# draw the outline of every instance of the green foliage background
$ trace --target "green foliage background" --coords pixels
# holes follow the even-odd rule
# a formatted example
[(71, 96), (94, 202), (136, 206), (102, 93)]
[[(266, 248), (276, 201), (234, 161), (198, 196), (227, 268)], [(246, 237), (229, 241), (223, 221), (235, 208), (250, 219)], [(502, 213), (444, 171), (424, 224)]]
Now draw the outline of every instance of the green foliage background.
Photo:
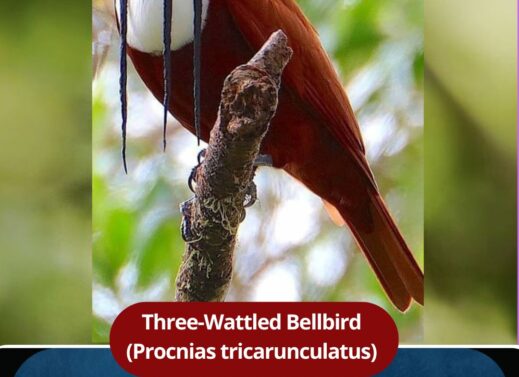
[[(184, 247), (179, 230), (180, 219), (178, 205), (191, 197), (186, 181), (198, 150), (193, 138), (171, 121), (168, 154), (161, 153), (160, 107), (149, 95), (135, 73), (130, 77), (129, 176), (122, 174), (120, 156), (119, 105), (117, 101), (117, 54), (113, 50), (94, 84), (94, 134), (93, 219), (94, 241), (93, 278), (94, 342), (106, 342), (111, 321), (126, 306), (138, 300), (171, 300), (174, 296), (174, 281)], [(319, 31), (325, 45), (340, 72), (366, 133), (370, 159), (381, 187), (419, 261), (423, 259), (423, 3), (418, 0), (383, 1), (379, 0), (357, 1), (300, 1), (301, 5)], [(323, 211), (320, 201), (281, 172), (264, 169), (258, 177), (260, 201), (250, 212), (241, 229), (232, 287), (228, 299), (235, 301), (276, 300), (319, 301), (344, 301), (367, 300), (383, 306), (397, 319), (403, 342), (419, 342), (422, 338), (421, 308), (416, 306), (404, 316), (393, 309), (347, 231), (334, 226)], [(306, 218), (299, 224), (298, 217)]]
[[(90, 203), (91, 159), (91, 1), (21, 0), (0, 1), (0, 319), (0, 344), (35, 343), (87, 343), (91, 341), (92, 239)], [(515, 343), (516, 293), (515, 201), (516, 49), (516, 3), (507, 0), (466, 2), (459, 0), (434, 0), (426, 2), (425, 32), (427, 60), (416, 50), (412, 85), (421, 91), (424, 66), (426, 74), (425, 192), (427, 301), (425, 316), (425, 341), (429, 343)], [(99, 170), (94, 178), (95, 200), (110, 216), (97, 216), (97, 229), (114, 229), (113, 239), (94, 234), (98, 250), (107, 250), (117, 242), (130, 254), (108, 252), (97, 255), (95, 282), (113, 288), (120, 268), (131, 258), (144, 267), (137, 287), (147, 287), (157, 271), (170, 278), (174, 273), (182, 247), (176, 232), (179, 220), (176, 204), (185, 199), (185, 172), (160, 166), (150, 170), (171, 177), (170, 181), (150, 176), (152, 190), (147, 190), (147, 199), (108, 195), (120, 187)], [(414, 1), (305, 1), (301, 3), (315, 22), (349, 89), (357, 73), (377, 56), (382, 41), (395, 38), (383, 20), (389, 18), (404, 31), (423, 24), (422, 4)], [(421, 215), (407, 216), (421, 211), (421, 190), (411, 185), (423, 183), (418, 169), (423, 161), (419, 129), (415, 140), (397, 154), (376, 163), (376, 173), (388, 198), (398, 198), (402, 194), (391, 195), (395, 187), (407, 190), (406, 201), (389, 199), (394, 210), (407, 203), (415, 209), (404, 207), (396, 213), (416, 253), (421, 253)], [(351, 273), (331, 291), (318, 286), (304, 290), (304, 299), (324, 298), (333, 299), (367, 297), (385, 302), (362, 258), (350, 264)], [(94, 97), (94, 132), (97, 148), (108, 152), (100, 156), (120, 168), (116, 115), (110, 115), (117, 101), (101, 94), (98, 87)], [(140, 135), (132, 140), (134, 162), (147, 155), (159, 155), (159, 136)], [(156, 206), (165, 208), (158, 225), (139, 229), (136, 214)], [(420, 334), (419, 310), (403, 326), (409, 330), (403, 337), (413, 340)], [(96, 340), (106, 339), (107, 322), (97, 318)], [(318, 260), (303, 249), (296, 248), (293, 260)], [(186, 165), (192, 163), (195, 154), (179, 148)], [(346, 246), (350, 240), (340, 232), (332, 238)], [(332, 229), (324, 215), (320, 219), (322, 226)], [(139, 299), (155, 294), (144, 289)], [(140, 187), (130, 176), (131, 187)], [(310, 271), (299, 268), (307, 279)], [(105, 126), (113, 129), (104, 137)], [(372, 101), (382, 96), (378, 91)]]
[(504, 0), (489, 2), (481, 0), (471, 1), (469, 6), (463, 1), (436, 0), (426, 2), (426, 50), (427, 62), (426, 79), (426, 180), (425, 203), (427, 292), (426, 338), (429, 343), (499, 344), (516, 343), (517, 296), (516, 143), (517, 113), (517, 16), (516, 3)]
[(91, 206), (91, 95), (91, 66), (90, 3), (82, 1), (66, 2), (56, 0), (24, 1), (0, 1), (0, 275), (0, 344), (89, 343), (90, 316), (91, 234), (90, 210)]

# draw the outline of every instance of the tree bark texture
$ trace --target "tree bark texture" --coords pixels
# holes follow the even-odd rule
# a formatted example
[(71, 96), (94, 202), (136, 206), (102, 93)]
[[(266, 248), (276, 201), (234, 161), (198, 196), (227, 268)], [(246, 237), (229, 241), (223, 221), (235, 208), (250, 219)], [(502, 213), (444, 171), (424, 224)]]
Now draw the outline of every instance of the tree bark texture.
[(181, 267), (177, 277), (176, 302), (192, 302), (196, 301), (213, 302), (224, 301), (232, 276), (234, 251), (238, 229), (245, 216), (245, 211), (248, 204), (255, 200), (255, 186), (253, 181), (255, 170), (255, 162), (258, 156), (261, 144), (277, 108), (281, 76), (292, 55), (286, 36), (281, 30), (272, 35), (262, 48), (247, 64), (238, 67), (225, 79), (217, 121), (211, 132), (209, 144), (204, 159), (194, 173), (195, 187), (195, 197), (181, 206), (184, 218), (182, 228), (186, 246)]

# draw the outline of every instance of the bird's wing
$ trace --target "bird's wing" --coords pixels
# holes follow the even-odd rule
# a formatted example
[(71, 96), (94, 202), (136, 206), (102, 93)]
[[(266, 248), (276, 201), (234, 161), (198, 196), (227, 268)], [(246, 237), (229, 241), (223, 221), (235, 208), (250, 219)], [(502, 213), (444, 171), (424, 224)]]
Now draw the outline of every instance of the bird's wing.
[(320, 41), (317, 33), (294, 0), (225, 0), (229, 10), (239, 29), (245, 38), (254, 50), (259, 49), (266, 41), (272, 33), (280, 29), (288, 36), (290, 46), (294, 51), (294, 55), (284, 74), (283, 79), (286, 86), (300, 97), (315, 111), (329, 130), (345, 149), (351, 153), (365, 172), (368, 179), (376, 186), (372, 173), (366, 161), (364, 145), (358, 124), (349, 101), (338, 76)]

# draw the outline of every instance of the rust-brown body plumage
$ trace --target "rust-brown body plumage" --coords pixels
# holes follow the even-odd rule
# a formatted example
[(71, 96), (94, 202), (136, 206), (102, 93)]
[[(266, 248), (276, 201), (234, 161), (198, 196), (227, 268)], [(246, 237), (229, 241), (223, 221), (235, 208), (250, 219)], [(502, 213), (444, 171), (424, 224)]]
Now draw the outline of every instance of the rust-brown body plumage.
[[(295, 55), (284, 73), (277, 113), (262, 146), (262, 153), (272, 156), (274, 166), (283, 169), (336, 209), (344, 221), (350, 228), (387, 294), (396, 307), (403, 311), (407, 310), (413, 299), (423, 304), (424, 296), (423, 274), (390, 215), (381, 197), (366, 159), (364, 146), (358, 125), (343, 87), (313, 28), (294, 0), (211, 0), (202, 36), (201, 105), (201, 138), (206, 142), (217, 115), (221, 89), (225, 78), (235, 67), (248, 61), (274, 31), (281, 29), (287, 34)], [(187, 129), (194, 133), (193, 86), (193, 43), (171, 52), (172, 91), (168, 109)], [(162, 57), (138, 51), (129, 46), (129, 54), (140, 76), (160, 102), (164, 97), (163, 62)]]

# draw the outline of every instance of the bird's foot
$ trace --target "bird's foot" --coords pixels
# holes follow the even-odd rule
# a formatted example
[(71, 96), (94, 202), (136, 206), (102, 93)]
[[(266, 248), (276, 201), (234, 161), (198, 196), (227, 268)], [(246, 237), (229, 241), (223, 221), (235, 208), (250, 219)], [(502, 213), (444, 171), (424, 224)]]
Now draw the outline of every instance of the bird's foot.
[(201, 165), (203, 161), (205, 158), (207, 150), (206, 149), (202, 149), (198, 154), (197, 157), (198, 165)]
[(258, 155), (258, 156), (254, 162), (254, 166), (257, 167), (272, 167), (273, 165), (273, 160), (272, 156), (268, 155)]
[(202, 237), (197, 235), (192, 228), (191, 217), (191, 209), (195, 198), (193, 198), (185, 202), (181, 203), (180, 208), (182, 215), (181, 232), (183, 240), (188, 244), (200, 241)]
[(206, 155), (206, 149), (202, 149), (199, 153), (197, 157), (197, 161), (198, 163), (192, 170), (188, 179), (188, 185), (190, 189), (194, 194), (195, 192), (195, 188), (194, 184), (196, 184), (197, 174), (199, 168), (203, 162)]
[(257, 187), (254, 182), (251, 182), (247, 189), (245, 197), (244, 206), (244, 208), (249, 208), (251, 207), (256, 203), (257, 199)]
[(241, 223), (245, 220), (246, 216), (246, 209), (252, 207), (257, 201), (257, 188), (254, 182), (251, 182), (251, 183), (247, 189), (243, 206), (244, 207), (241, 215), (240, 222)]

